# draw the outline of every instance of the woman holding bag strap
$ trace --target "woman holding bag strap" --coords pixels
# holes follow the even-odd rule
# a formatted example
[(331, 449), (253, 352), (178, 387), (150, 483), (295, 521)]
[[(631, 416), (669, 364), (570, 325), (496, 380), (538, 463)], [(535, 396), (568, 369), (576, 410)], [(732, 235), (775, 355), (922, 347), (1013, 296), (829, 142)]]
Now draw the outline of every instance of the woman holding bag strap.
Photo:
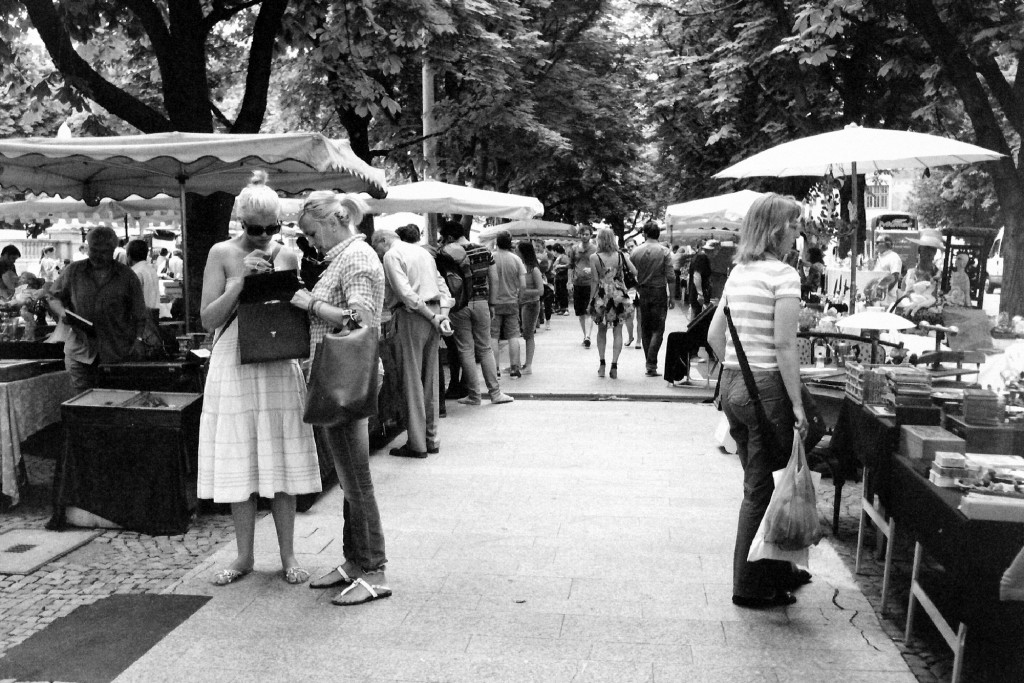
[[(367, 210), (365, 202), (356, 195), (319, 191), (311, 193), (304, 203), (299, 219), (299, 227), (310, 242), (326, 255), (328, 266), (311, 292), (300, 288), (293, 297), (291, 304), (309, 311), (311, 323), (311, 359), (327, 331), (354, 323), (379, 329), (384, 299), (385, 278), (380, 259), (361, 234), (353, 230)], [(343, 548), (345, 562), (310, 584), (311, 588), (344, 587), (331, 602), (343, 606), (360, 604), (391, 596), (384, 572), (386, 562), (384, 537), (369, 466), (368, 418), (315, 428), (320, 442), (332, 455), (344, 495)]]
[(733, 604), (755, 608), (789, 605), (797, 601), (790, 591), (810, 581), (810, 575), (790, 563), (767, 560), (747, 562), (748, 552), (774, 491), (772, 464), (777, 459), (768, 444), (776, 440), (763, 432), (744, 378), (733, 341), (728, 332), (725, 310), (728, 306), (767, 418), (788, 455), (792, 442), (794, 425), (804, 437), (808, 427), (801, 396), (797, 336), (800, 305), (800, 278), (795, 269), (781, 261), (792, 247), (799, 232), (800, 205), (793, 198), (769, 193), (755, 202), (746, 215), (733, 268), (709, 328), (708, 341), (724, 366), (720, 387), (723, 407), (744, 473), (744, 496), (740, 510), (734, 554)]

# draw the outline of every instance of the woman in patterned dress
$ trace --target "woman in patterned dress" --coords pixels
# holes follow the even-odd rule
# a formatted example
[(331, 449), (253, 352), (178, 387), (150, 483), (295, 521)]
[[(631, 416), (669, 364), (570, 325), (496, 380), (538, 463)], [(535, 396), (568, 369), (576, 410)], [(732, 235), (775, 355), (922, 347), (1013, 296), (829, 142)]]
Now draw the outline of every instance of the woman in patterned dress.
[[(367, 208), (365, 202), (356, 195), (337, 195), (329, 191), (312, 192), (305, 202), (299, 218), (299, 227), (310, 242), (323, 252), (328, 266), (311, 292), (300, 289), (292, 299), (292, 304), (309, 312), (311, 317), (311, 359), (318, 343), (329, 330), (356, 322), (362, 326), (380, 328), (386, 279), (380, 258), (353, 226), (359, 223)], [(317, 428), (318, 440), (332, 455), (344, 495), (343, 544), (344, 562), (310, 584), (311, 588), (345, 587), (331, 600), (335, 605), (350, 606), (391, 596), (384, 572), (386, 561), (384, 536), (369, 466), (368, 418)]]
[(238, 344), (237, 306), (245, 275), (276, 270), (295, 270), (298, 266), (296, 254), (270, 241), (279, 230), (280, 201), (276, 193), (266, 185), (266, 172), (256, 171), (250, 184), (238, 196), (239, 213), (244, 230), (240, 235), (212, 246), (205, 268), (200, 316), (205, 329), (218, 330), (209, 365), (200, 428), (198, 497), (231, 504), (238, 555), (231, 565), (217, 573), (212, 583), (227, 586), (253, 571), (256, 495), (272, 499), (271, 509), (276, 528), (285, 580), (292, 585), (305, 582), (310, 574), (296, 562), (293, 545), (296, 495), (321, 491), (321, 481), (312, 428), (302, 421), (305, 385), (300, 366), (294, 359), (241, 365)]
[(612, 326), (613, 336), (612, 361), (608, 376), (613, 379), (617, 378), (617, 361), (622, 349), (622, 323), (633, 310), (633, 304), (624, 282), (623, 267), (628, 268), (635, 276), (636, 270), (628, 257), (617, 250), (615, 235), (611, 228), (600, 228), (597, 233), (597, 250), (590, 258), (591, 271), (593, 275), (591, 279), (591, 298), (589, 312), (592, 319), (598, 327), (597, 344), (599, 355), (598, 377), (605, 377), (605, 353), (608, 327)]

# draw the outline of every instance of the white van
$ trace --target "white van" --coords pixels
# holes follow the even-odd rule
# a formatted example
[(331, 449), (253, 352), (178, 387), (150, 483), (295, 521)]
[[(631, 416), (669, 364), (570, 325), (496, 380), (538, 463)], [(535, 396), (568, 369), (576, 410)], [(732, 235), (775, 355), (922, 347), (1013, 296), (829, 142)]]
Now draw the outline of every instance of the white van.
[(1004, 228), (1000, 228), (994, 241), (986, 264), (987, 279), (986, 288), (986, 293), (992, 293), (997, 287), (1001, 289), (1002, 283), (1004, 252), (1003, 244)]

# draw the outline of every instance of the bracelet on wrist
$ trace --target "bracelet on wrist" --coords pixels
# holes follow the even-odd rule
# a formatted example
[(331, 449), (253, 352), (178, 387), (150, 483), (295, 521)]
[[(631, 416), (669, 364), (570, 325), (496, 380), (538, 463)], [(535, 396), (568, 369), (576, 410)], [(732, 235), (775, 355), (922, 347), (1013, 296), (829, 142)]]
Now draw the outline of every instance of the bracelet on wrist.
[(312, 312), (318, 300), (314, 298), (311, 297), (307, 303), (307, 312)]

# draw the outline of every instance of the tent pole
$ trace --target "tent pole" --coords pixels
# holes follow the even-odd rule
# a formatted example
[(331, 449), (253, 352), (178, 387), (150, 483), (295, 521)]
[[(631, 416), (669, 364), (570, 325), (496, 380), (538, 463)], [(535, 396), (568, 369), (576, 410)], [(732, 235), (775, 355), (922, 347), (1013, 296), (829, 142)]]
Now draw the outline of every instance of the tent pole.
[(190, 306), (189, 267), (189, 253), (187, 243), (187, 229), (185, 176), (182, 172), (177, 179), (179, 183), (179, 202), (181, 217), (182, 251), (183, 264), (182, 283), (182, 289), (184, 308), (184, 330), (186, 335), (191, 334), (190, 314), (191, 310)]
[(857, 227), (859, 218), (859, 207), (858, 186), (857, 163), (853, 161), (851, 166), (852, 176), (852, 195), (853, 203), (851, 224), (853, 229), (851, 239), (851, 248), (850, 252), (851, 264), (850, 296), (849, 311), (850, 316), (856, 312), (857, 271), (858, 247), (858, 231)]

